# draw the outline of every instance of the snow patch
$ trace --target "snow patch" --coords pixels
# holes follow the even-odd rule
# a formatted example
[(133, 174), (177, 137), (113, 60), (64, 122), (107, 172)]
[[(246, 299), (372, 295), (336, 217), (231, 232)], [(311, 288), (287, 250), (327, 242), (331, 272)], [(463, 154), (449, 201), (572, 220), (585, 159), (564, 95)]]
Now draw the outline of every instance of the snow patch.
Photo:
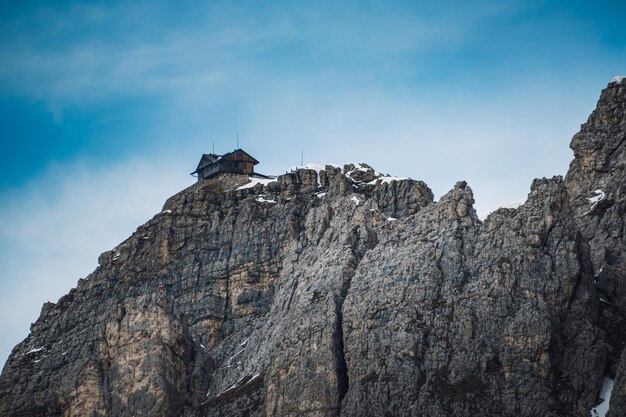
[(608, 377), (604, 377), (602, 382), (602, 386), (600, 392), (599, 397), (601, 401), (598, 405), (590, 410), (591, 417), (605, 417), (609, 409), (611, 394), (614, 384), (614, 380)]
[(44, 350), (45, 348), (43, 345), (42, 347), (36, 348), (34, 348), (25, 353), (25, 355), (38, 352)]
[(411, 178), (405, 177), (384, 176), (380, 177), (373, 180), (368, 183), (370, 185), (375, 185), (379, 183), (382, 184), (388, 184), (395, 181), (401, 181), (408, 180)]
[(234, 358), (235, 358), (245, 350), (245, 347), (244, 347), (241, 349), (228, 359), (227, 363), (227, 367), (231, 365)]
[(307, 164), (300, 166), (294, 166), (289, 168), (289, 171), (293, 172), (294, 171), (307, 169), (309, 170), (313, 170), (319, 173), (320, 171), (324, 171), (325, 170), (325, 166), (320, 164), (312, 163), (307, 163)]
[(601, 189), (597, 189), (593, 191), (594, 194), (596, 194), (592, 197), (586, 199), (590, 202), (589, 203), (595, 204), (605, 199), (606, 195)]
[[(354, 167), (355, 167), (354, 170), (357, 170), (363, 172), (368, 172), (369, 170), (368, 168), (363, 166), (362, 164), (358, 163), (353, 163)], [(351, 172), (353, 172), (352, 170)]]
[(390, 221), (395, 221), (399, 220), (397, 218), (389, 217), (385, 220)]
[(352, 201), (357, 205), (361, 204), (360, 203), (360, 200), (355, 196), (353, 195), (351, 198)]
[(592, 213), (595, 208), (599, 202), (603, 201), (606, 197), (606, 195), (603, 190), (599, 189), (597, 189), (592, 192), (596, 195), (591, 197), (587, 198), (588, 201), (591, 205), (590, 209), (584, 214), (586, 215)]
[(120, 253), (116, 253), (114, 257), (113, 256), (113, 260), (115, 260), (119, 259), (121, 255)]
[(237, 388), (237, 386), (244, 380), (242, 379), (240, 380), (235, 383), (225, 391), (223, 392), (225, 393), (230, 391), (236, 388)]
[(594, 274), (594, 278), (596, 278), (603, 272), (604, 264), (600, 267), (600, 268), (596, 274)]
[(324, 192), (317, 192), (319, 193), (315, 193), (315, 195), (316, 197), (321, 198), (323, 197), (328, 193)]
[(345, 176), (355, 181), (352, 177), (352, 173), (356, 171), (365, 172), (374, 171), (374, 176), (378, 177), (383, 175), (376, 171), (372, 168), (369, 168), (359, 163), (351, 163), (354, 167), (353, 169), (344, 173)]
[(173, 212), (170, 210), (165, 210), (160, 213), (164, 214), (170, 214)]
[(626, 78), (626, 76), (616, 76), (611, 79), (610, 83), (614, 83), (621, 84)]
[(275, 204), (276, 202), (275, 200), (267, 199), (266, 200), (265, 195), (259, 195), (256, 199), (257, 202), (262, 202)]
[[(236, 382), (230, 387), (221, 394), (222, 395), (236, 388), (241, 385), (246, 378), (247, 377), (243, 377)], [(256, 379), (260, 376), (260, 373), (258, 373), (254, 375), (244, 383), (244, 386), (250, 383)]]
[(313, 163), (309, 163), (302, 166), (294, 166), (289, 168), (289, 172), (295, 172), (299, 170), (312, 170), (316, 172), (317, 174), (317, 182), (318, 186), (321, 186), (320, 173), (321, 171), (325, 171), (325, 166), (318, 164)]
[(275, 182), (278, 180), (275, 178), (271, 179), (257, 178), (250, 178), (250, 182), (247, 183), (235, 189), (237, 190), (241, 190), (251, 188), (261, 183), (264, 187), (273, 182)]

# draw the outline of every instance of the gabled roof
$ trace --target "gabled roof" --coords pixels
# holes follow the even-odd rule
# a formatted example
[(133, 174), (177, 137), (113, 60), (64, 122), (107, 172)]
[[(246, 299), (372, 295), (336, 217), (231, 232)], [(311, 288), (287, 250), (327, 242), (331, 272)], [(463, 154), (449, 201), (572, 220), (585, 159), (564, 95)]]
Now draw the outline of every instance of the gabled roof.
[(231, 155), (233, 155), (237, 153), (242, 153), (244, 154), (253, 161), (254, 166), (260, 162), (257, 160), (249, 154), (242, 149), (236, 149), (233, 151), (222, 155), (220, 159), (230, 159)]
[(195, 171), (191, 173), (191, 175), (195, 174), (203, 168), (214, 163), (219, 160), (222, 156), (215, 154), (203, 154), (201, 158)]
[(238, 159), (231, 159), (231, 157), (238, 153), (242, 153), (246, 156), (252, 160), (253, 166), (260, 162), (257, 160), (242, 149), (235, 149), (234, 151), (227, 153), (223, 155), (212, 154), (203, 154), (201, 158), (195, 171), (190, 174), (192, 175), (196, 174), (201, 170), (206, 167), (213, 164), (222, 159), (236, 160)]

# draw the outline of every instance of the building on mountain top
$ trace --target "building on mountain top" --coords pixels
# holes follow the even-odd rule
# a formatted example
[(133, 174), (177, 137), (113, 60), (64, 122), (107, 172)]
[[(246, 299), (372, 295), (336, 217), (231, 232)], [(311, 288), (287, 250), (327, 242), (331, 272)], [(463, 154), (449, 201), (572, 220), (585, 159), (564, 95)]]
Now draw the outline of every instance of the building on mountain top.
[(198, 181), (215, 177), (223, 173), (238, 174), (266, 178), (267, 176), (260, 174), (254, 173), (254, 166), (260, 162), (240, 148), (223, 155), (212, 154), (203, 154), (195, 171), (190, 174), (193, 176), (197, 175)]

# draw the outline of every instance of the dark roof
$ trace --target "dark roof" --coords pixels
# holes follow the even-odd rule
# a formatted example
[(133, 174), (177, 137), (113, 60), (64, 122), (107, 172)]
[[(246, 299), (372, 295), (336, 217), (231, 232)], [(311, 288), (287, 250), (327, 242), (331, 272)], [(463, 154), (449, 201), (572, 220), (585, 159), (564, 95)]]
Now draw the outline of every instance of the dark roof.
[(225, 159), (238, 152), (240, 152), (244, 154), (251, 159), (252, 159), (254, 165), (258, 164), (260, 162), (257, 160), (249, 154), (242, 149), (235, 149), (234, 151), (227, 153), (220, 157)]
[(203, 154), (197, 167), (195, 171), (190, 174), (193, 175), (197, 173), (204, 168), (217, 162), (218, 160), (225, 159), (238, 152), (240, 152), (244, 154), (252, 160), (254, 165), (258, 164), (260, 162), (257, 160), (242, 149), (235, 149), (234, 151), (227, 153), (223, 155), (219, 155), (211, 153), (212, 154)]
[(191, 175), (195, 174), (199, 171), (205, 167), (214, 163), (219, 160), (222, 156), (215, 154), (203, 154), (201, 158), (195, 171), (191, 173)]

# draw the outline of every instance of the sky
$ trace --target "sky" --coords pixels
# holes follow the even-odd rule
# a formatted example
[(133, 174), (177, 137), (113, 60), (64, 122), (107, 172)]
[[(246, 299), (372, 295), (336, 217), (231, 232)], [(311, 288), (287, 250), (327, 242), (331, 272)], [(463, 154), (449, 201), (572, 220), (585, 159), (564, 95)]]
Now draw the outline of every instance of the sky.
[(307, 163), (365, 162), (384, 173), (424, 180), (439, 198), (459, 180), (466, 180), (474, 191), (477, 211), (482, 218), (499, 206), (524, 202), (533, 178), (565, 174), (572, 155), (568, 142), (595, 106), (599, 94), (613, 76), (626, 74), (626, 4), (622, 1), (566, 1), (327, 1), (305, 2), (212, 1), (36, 2), (0, 2), (0, 357), (2, 365), (13, 347), (27, 336), (45, 301), (56, 301), (97, 266), (97, 256), (122, 241), (160, 210), (166, 198), (194, 182), (190, 176), (203, 152), (228, 153), (238, 144), (260, 161), (256, 171), (275, 175), (300, 162), (301, 150)]

